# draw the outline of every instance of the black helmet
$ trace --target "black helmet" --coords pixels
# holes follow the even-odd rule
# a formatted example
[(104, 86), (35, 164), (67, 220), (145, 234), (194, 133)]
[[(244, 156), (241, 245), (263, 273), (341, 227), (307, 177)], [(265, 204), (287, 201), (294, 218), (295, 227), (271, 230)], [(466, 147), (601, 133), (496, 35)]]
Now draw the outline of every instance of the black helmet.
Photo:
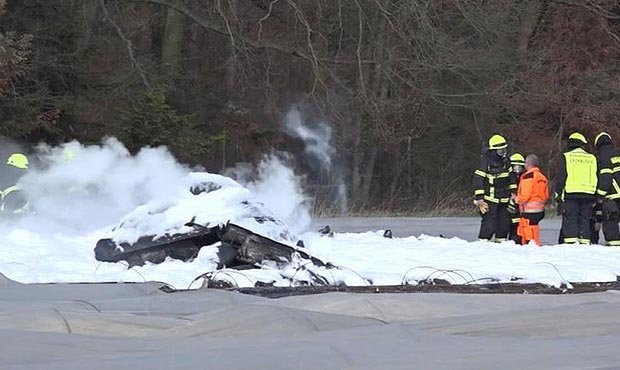
[(612, 144), (612, 140), (610, 135), (609, 134), (605, 132), (600, 132), (596, 137), (594, 141), (595, 147), (597, 148), (603, 145), (605, 145)]

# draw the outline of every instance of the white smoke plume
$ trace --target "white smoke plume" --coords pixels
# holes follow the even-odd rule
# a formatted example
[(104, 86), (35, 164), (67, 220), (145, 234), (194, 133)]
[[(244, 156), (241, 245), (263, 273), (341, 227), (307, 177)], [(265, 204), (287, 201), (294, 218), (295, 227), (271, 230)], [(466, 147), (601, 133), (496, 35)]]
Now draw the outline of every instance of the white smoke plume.
[(39, 222), (43, 222), (54, 228), (61, 228), (82, 232), (108, 226), (115, 223), (126, 213), (138, 206), (152, 199), (163, 198), (183, 184), (183, 180), (190, 170), (186, 167), (179, 164), (166, 148), (144, 148), (133, 157), (117, 139), (111, 138), (105, 140), (102, 145), (84, 146), (75, 141), (58, 147), (41, 145), (36, 148), (36, 153), (39, 160), (20, 181), (24, 193), (30, 204), (30, 210), (34, 213), (24, 221), (30, 221), (34, 218)]
[(318, 176), (323, 182), (326, 178), (329, 185), (335, 188), (330, 192), (338, 205), (341, 213), (345, 213), (348, 208), (347, 188), (342, 172), (337, 169), (333, 162), (336, 151), (332, 143), (332, 130), (330, 126), (323, 122), (312, 125), (304, 120), (301, 113), (298, 109), (294, 108), (286, 114), (285, 119), (284, 132), (291, 137), (301, 139), (305, 146), (304, 151), (308, 158), (310, 167), (320, 176)]
[(285, 121), (285, 133), (292, 137), (301, 139), (305, 145), (305, 151), (307, 155), (319, 161), (322, 168), (329, 171), (332, 166), (332, 157), (335, 153), (335, 149), (331, 146), (331, 138), (332, 132), (331, 127), (321, 121), (313, 127), (308, 126), (302, 118), (300, 111), (296, 109), (292, 109), (286, 114)]

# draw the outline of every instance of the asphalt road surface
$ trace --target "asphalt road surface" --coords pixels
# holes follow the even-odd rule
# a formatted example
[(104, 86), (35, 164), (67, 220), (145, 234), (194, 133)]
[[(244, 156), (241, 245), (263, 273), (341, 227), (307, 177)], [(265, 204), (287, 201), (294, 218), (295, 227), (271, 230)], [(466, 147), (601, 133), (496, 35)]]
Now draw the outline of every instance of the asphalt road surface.
[[(313, 221), (313, 229), (316, 230), (328, 224), (334, 232), (362, 232), (372, 230), (380, 230), (391, 229), (395, 237), (417, 236), (423, 234), (432, 236), (457, 237), (470, 241), (476, 241), (480, 225), (480, 218), (474, 217), (417, 218), (377, 218), (340, 217), (336, 218), (321, 218)], [(557, 244), (561, 218), (544, 219), (540, 224), (541, 234), (541, 243), (546, 244)]]
[(0, 368), (4, 370), (46, 370), (241, 369), (245, 370), (280, 369), (469, 369), (473, 370), (574, 369), (619, 369), (620, 315), (620, 294), (613, 292), (570, 295), (476, 294), (372, 294), (332, 293), (271, 299), (212, 289), (166, 293), (160, 290), (161, 283), (125, 284), (83, 284), (21, 285), (0, 278)]
[[(620, 369), (620, 294), (615, 291), (585, 294), (547, 295), (521, 294), (451, 294), (447, 293), (379, 294), (333, 293), (272, 299), (210, 289), (167, 293), (159, 289), (163, 283), (125, 284), (20, 284), (0, 276), (0, 370), (48, 370), (95, 369), (99, 370), (178, 369), (443, 369), (502, 370), (543, 369)], [(337, 218), (315, 220), (315, 229), (328, 224), (337, 232), (355, 232), (390, 228), (398, 237), (426, 234), (475, 240), (479, 225), (478, 218)], [(557, 237), (559, 219), (543, 220), (543, 243), (553, 243)]]

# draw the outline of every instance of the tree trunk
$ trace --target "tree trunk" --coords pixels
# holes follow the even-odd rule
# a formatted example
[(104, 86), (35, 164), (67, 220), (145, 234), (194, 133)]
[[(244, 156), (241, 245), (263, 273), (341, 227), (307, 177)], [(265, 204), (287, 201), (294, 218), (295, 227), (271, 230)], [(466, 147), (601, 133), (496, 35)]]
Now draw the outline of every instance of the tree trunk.
[(350, 194), (350, 198), (352, 201), (352, 206), (357, 209), (361, 185), (361, 174), (362, 156), (363, 154), (361, 146), (362, 127), (363, 127), (362, 121), (363, 117), (358, 117), (355, 124), (356, 128), (355, 137), (353, 145), (352, 177), (351, 182)]
[[(234, 89), (237, 77), (237, 61), (235, 45), (234, 46), (231, 41), (227, 46), (227, 52), (229, 59), (226, 66), (225, 79), (225, 87), (229, 93), (235, 90)], [(238, 7), (238, 0), (230, 0), (231, 11), (236, 14)]]
[(99, 2), (96, 0), (83, 0), (81, 12), (82, 14), (84, 24), (83, 28), (84, 30), (81, 36), (77, 42), (77, 46), (78, 50), (83, 50), (87, 48), (91, 43), (92, 38), (94, 30), (96, 29), (99, 18)]
[(524, 9), (522, 18), (520, 24), (517, 47), (519, 60), (522, 66), (527, 66), (527, 55), (529, 43), (537, 24), (542, 7), (540, 0), (525, 0), (523, 3)]
[(367, 140), (363, 140), (371, 146), (365, 170), (360, 196), (360, 206), (365, 208), (369, 200), (374, 178), (375, 165), (379, 151), (379, 147), (376, 143), (377, 132), (386, 124), (385, 119), (385, 113), (387, 104), (388, 88), (387, 82), (385, 78), (382, 64), (385, 62), (386, 56), (385, 46), (386, 40), (387, 23), (383, 15), (377, 14), (379, 18), (377, 22), (379, 30), (378, 34), (375, 40), (371, 41), (374, 46), (373, 54), (379, 63), (376, 63), (369, 82), (370, 88), (370, 94), (368, 95), (373, 101), (368, 102), (367, 106), (372, 106), (372, 115), (373, 119), (370, 125), (370, 129), (363, 132), (367, 134)]
[(393, 163), (396, 164), (396, 168), (394, 170), (394, 174), (390, 183), (389, 192), (389, 197), (388, 206), (392, 209), (395, 205), (395, 200), (400, 194), (400, 190), (402, 182), (403, 182), (402, 177), (405, 168), (411, 168), (411, 147), (412, 137), (408, 135), (407, 140), (406, 148), (399, 151), (398, 155), (400, 158), (396, 157)]
[[(167, 77), (174, 77), (178, 72), (181, 53), (183, 45), (183, 39), (185, 27), (185, 16), (172, 8), (168, 8), (166, 12), (164, 35), (162, 42), (161, 64), (162, 70)], [(183, 0), (175, 0), (177, 5), (182, 6), (183, 4)]]
[(359, 202), (360, 208), (364, 208), (367, 206), (370, 196), (370, 192), (372, 185), (374, 175), (374, 171), (378, 152), (378, 146), (373, 146), (370, 151), (368, 159), (366, 162), (365, 170), (363, 178), (362, 188), (360, 192)]

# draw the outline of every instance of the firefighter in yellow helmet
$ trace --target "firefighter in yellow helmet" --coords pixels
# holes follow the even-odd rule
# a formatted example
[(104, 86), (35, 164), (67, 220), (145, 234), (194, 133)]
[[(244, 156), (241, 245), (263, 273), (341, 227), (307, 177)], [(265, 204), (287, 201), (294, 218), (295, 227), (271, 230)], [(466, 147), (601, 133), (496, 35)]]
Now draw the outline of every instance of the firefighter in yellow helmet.
[[(519, 180), (521, 175), (525, 169), (525, 159), (523, 155), (519, 153), (514, 153), (510, 158), (511, 183), (510, 185), (512, 194), (516, 194)], [(516, 205), (513, 197), (512, 196), (509, 202), (508, 209), (510, 215), (511, 221), (509, 233), (509, 239), (514, 241), (517, 244), (521, 244), (521, 239), (517, 233), (520, 217), (519, 207)]]
[(483, 241), (490, 241), (494, 236), (497, 243), (507, 240), (510, 227), (510, 216), (508, 210), (508, 205), (511, 198), (511, 193), (517, 187), (510, 175), (510, 162), (507, 156), (508, 145), (505, 138), (497, 134), (490, 137), (488, 141), (488, 147), (481, 156), (479, 164), (474, 173), (474, 203), (478, 209), (482, 219), (478, 238)]
[(74, 151), (69, 148), (70, 147), (65, 147), (63, 151), (63, 154), (65, 162), (70, 162), (74, 160), (75, 159), (75, 155)]
[[(587, 144), (587, 140), (582, 134), (575, 132), (569, 136), (566, 150), (563, 154), (558, 167), (558, 173), (556, 177), (555, 192), (554, 196), (558, 206), (559, 212), (562, 216), (561, 236), (564, 243), (572, 244), (577, 243), (590, 244), (591, 240), (590, 222), (597, 192), (597, 161), (595, 156), (584, 149)], [(599, 198), (601, 193), (599, 189)]]
[(23, 153), (13, 153), (7, 159), (5, 167), (1, 172), (0, 195), (0, 211), (5, 212), (15, 212), (24, 211), (27, 204), (27, 202), (21, 193), (18, 181), (25, 173), (28, 168), (28, 158)]

